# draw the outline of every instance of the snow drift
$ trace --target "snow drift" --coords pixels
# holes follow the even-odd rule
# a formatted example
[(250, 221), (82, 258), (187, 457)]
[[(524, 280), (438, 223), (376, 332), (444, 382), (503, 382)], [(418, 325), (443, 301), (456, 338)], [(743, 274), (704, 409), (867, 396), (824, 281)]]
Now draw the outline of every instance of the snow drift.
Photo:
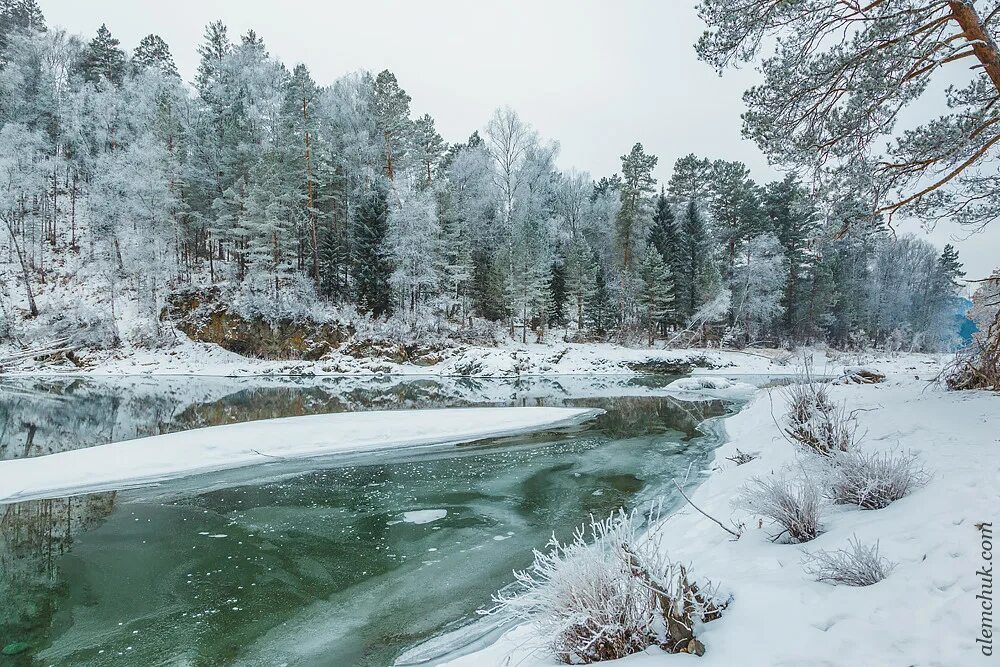
[(300, 458), (422, 446), (460, 443), (582, 423), (603, 412), (598, 409), (519, 407), (357, 412), (262, 420), (198, 429), (143, 438), (37, 457), (0, 462), (0, 503), (63, 496), (135, 486), (200, 473), (252, 465), (280, 458)]

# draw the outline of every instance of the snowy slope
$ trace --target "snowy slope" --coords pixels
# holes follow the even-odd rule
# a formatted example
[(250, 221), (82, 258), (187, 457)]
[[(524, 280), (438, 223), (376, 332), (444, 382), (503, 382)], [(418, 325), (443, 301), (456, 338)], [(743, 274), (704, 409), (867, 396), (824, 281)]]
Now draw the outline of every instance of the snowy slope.
[(42, 456), (0, 462), (0, 503), (79, 494), (149, 483), (192, 474), (262, 463), (278, 458), (298, 458), (427, 445), (459, 443), (580, 423), (602, 413), (594, 409), (526, 407), (522, 408), (481, 408), (343, 413), (254, 421), (166, 434)]
[[(984, 566), (978, 522), (997, 522), (1000, 501), (1000, 395), (976, 392), (948, 392), (932, 383), (934, 368), (886, 363), (875, 367), (890, 374), (886, 383), (866, 386), (845, 384), (832, 387), (832, 398), (846, 401), (866, 431), (862, 449), (916, 451), (932, 477), (928, 484), (886, 508), (869, 512), (846, 506), (827, 506), (824, 517), (825, 533), (806, 545), (772, 543), (773, 526), (733, 509), (731, 501), (748, 478), (799, 465), (803, 460), (794, 446), (781, 437), (771, 412), (780, 417), (784, 402), (779, 392), (761, 391), (743, 411), (725, 422), (730, 440), (717, 451), (713, 470), (693, 496), (694, 502), (716, 518), (746, 522), (747, 532), (737, 541), (687, 506), (666, 520), (666, 542), (673, 559), (691, 563), (696, 575), (720, 583), (722, 591), (732, 593), (734, 600), (722, 619), (704, 626), (701, 636), (707, 647), (706, 656), (666, 655), (656, 647), (618, 662), (627, 667), (697, 664), (703, 667), (858, 666), (882, 667), (909, 665), (952, 667), (977, 664), (984, 659), (975, 640), (980, 630), (980, 581), (975, 572)], [(857, 588), (817, 583), (802, 568), (803, 551), (843, 549), (853, 535), (870, 544), (878, 541), (882, 555), (899, 564), (887, 579), (869, 587)], [(554, 665), (529, 624), (511, 629), (493, 645), (447, 663), (452, 666)], [(760, 452), (761, 458), (739, 467), (725, 459), (737, 449)]]

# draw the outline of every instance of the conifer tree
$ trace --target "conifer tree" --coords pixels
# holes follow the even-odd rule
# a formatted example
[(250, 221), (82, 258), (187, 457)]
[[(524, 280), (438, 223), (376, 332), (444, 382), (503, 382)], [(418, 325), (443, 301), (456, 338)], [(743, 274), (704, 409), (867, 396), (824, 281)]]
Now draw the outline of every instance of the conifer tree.
[(679, 297), (678, 312), (685, 318), (690, 318), (712, 294), (718, 283), (718, 275), (714, 260), (713, 245), (707, 224), (698, 202), (692, 199), (681, 209), (683, 213), (680, 223), (680, 271), (675, 277)]
[(382, 143), (385, 162), (385, 173), (390, 180), (394, 179), (396, 171), (407, 155), (407, 140), (411, 133), (411, 122), (409, 118), (409, 105), (411, 98), (399, 85), (395, 75), (388, 70), (383, 70), (375, 79), (373, 92), (372, 107), (376, 127)]
[(102, 23), (95, 37), (88, 43), (83, 52), (82, 68), (85, 81), (96, 82), (105, 79), (115, 84), (121, 84), (126, 68), (126, 56), (124, 51), (119, 48), (120, 41), (113, 37), (106, 25)]
[(421, 177), (425, 185), (430, 185), (447, 148), (446, 144), (436, 130), (433, 118), (428, 114), (424, 114), (414, 122), (414, 135), (413, 139), (416, 158), (421, 167)]
[(952, 244), (946, 244), (938, 261), (940, 270), (950, 283), (956, 287), (961, 285), (960, 281), (967, 273), (962, 270), (963, 264), (959, 260), (958, 252)]
[(607, 335), (613, 325), (613, 305), (606, 272), (602, 264), (597, 260), (597, 269), (594, 282), (594, 288), (588, 301), (586, 313), (589, 325), (594, 332), (601, 336)]
[(362, 199), (352, 220), (352, 275), (355, 299), (362, 309), (377, 317), (390, 313), (392, 309), (390, 279), (392, 271), (386, 256), (385, 247), (388, 225), (387, 187), (376, 179), (369, 191)]
[(616, 220), (616, 232), (621, 254), (624, 273), (628, 273), (632, 267), (634, 250), (644, 237), (650, 209), (649, 195), (654, 192), (653, 187), (655, 181), (652, 176), (652, 171), (657, 162), (656, 156), (646, 154), (641, 143), (636, 143), (628, 154), (621, 156), (622, 168), (622, 185), (620, 193), (621, 205)]
[(132, 65), (134, 70), (139, 71), (145, 68), (154, 68), (167, 76), (179, 78), (179, 74), (168, 46), (162, 38), (154, 34), (150, 34), (143, 38), (133, 52)]
[[(673, 207), (666, 195), (663, 188), (657, 197), (654, 204), (653, 223), (648, 242), (658, 251), (673, 276), (681, 272), (681, 235), (678, 229)], [(672, 280), (671, 289), (676, 301), (680, 300), (676, 292), (676, 286)], [(676, 320), (676, 310), (671, 319)]]
[(673, 278), (670, 268), (655, 247), (648, 246), (640, 271), (642, 285), (639, 300), (642, 307), (650, 345), (654, 343), (658, 334), (664, 334), (673, 314), (674, 293)]
[(0, 0), (0, 59), (7, 47), (9, 35), (16, 32), (33, 31), (45, 31), (46, 27), (44, 17), (35, 0)]

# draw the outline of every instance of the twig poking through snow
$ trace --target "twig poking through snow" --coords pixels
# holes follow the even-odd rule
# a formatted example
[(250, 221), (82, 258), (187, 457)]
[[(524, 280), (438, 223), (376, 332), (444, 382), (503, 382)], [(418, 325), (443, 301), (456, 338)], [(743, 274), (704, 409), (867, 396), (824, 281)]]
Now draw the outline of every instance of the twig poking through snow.
[(740, 533), (731, 530), (722, 523), (702, 510), (696, 505), (690, 499), (684, 492), (676, 480), (672, 480), (675, 486), (684, 499), (696, 510), (704, 516), (719, 525), (725, 531), (734, 536), (735, 539), (739, 539)]

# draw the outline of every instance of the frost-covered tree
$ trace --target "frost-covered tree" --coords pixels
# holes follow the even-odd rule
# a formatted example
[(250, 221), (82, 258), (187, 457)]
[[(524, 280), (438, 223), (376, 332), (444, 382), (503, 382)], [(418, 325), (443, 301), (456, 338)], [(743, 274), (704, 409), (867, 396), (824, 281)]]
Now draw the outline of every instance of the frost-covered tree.
[(9, 123), (0, 128), (0, 217), (16, 255), (27, 299), (29, 314), (34, 317), (39, 314), (32, 285), (33, 277), (23, 240), (27, 226), (32, 225), (34, 214), (29, 205), (31, 193), (39, 191), (45, 178), (42, 135), (38, 130), (33, 131), (21, 124)]
[(87, 81), (96, 82), (105, 79), (116, 84), (121, 83), (126, 70), (126, 56), (124, 51), (119, 47), (120, 43), (118, 39), (114, 38), (106, 25), (102, 23), (95, 36), (85, 47), (81, 65), (84, 77)]
[(623, 273), (626, 274), (632, 269), (633, 259), (637, 246), (644, 240), (648, 230), (649, 219), (652, 213), (651, 199), (655, 183), (652, 172), (657, 162), (656, 156), (646, 154), (641, 143), (636, 143), (628, 154), (621, 156), (622, 170), (622, 186), (620, 190), (621, 207), (616, 218), (616, 234), (621, 253)]
[(383, 148), (385, 164), (385, 174), (392, 180), (400, 163), (406, 158), (412, 133), (412, 124), (409, 118), (409, 105), (411, 98), (399, 85), (396, 76), (388, 70), (384, 70), (375, 78), (372, 96), (372, 110)]
[(148, 68), (154, 68), (166, 75), (175, 77), (179, 76), (173, 57), (167, 44), (159, 35), (151, 34), (143, 38), (134, 50), (131, 61), (133, 67), (137, 69)]
[(651, 346), (658, 336), (665, 333), (674, 311), (673, 305), (674, 299), (673, 277), (669, 267), (655, 247), (648, 246), (640, 270), (642, 286), (639, 296), (639, 301), (643, 311), (643, 316), (648, 334), (648, 341)]
[(422, 176), (425, 180), (425, 184), (430, 184), (447, 148), (446, 144), (436, 129), (433, 118), (429, 114), (425, 114), (414, 121), (413, 132), (413, 146), (416, 160), (421, 166)]
[[(697, 44), (698, 56), (719, 69), (754, 60), (765, 50), (773, 54), (759, 62), (765, 81), (747, 92), (744, 130), (774, 161), (808, 169), (828, 185), (859, 183), (858, 175), (864, 175), (872, 213), (914, 212), (932, 218), (947, 216), (971, 225), (984, 225), (1000, 215), (999, 178), (991, 166), (1000, 155), (996, 146), (1000, 137), (994, 104), (1000, 93), (1000, 54), (995, 39), (998, 3), (967, 0), (901, 0), (897, 2), (844, 2), (776, 3), (771, 0), (704, 0), (697, 9), (709, 28)], [(932, 83), (952, 61), (970, 65), (965, 83), (948, 88), (943, 95), (949, 111), (918, 127), (897, 133), (897, 123), (904, 109), (925, 96), (942, 94)]]
[(745, 342), (759, 344), (768, 342), (764, 338), (777, 329), (776, 325), (784, 309), (782, 305), (788, 274), (787, 262), (781, 245), (773, 233), (765, 233), (750, 238), (734, 265), (730, 280), (733, 325), (745, 336)]
[(391, 268), (385, 253), (385, 243), (388, 227), (387, 220), (388, 216), (387, 187), (377, 180), (373, 184), (371, 190), (361, 201), (352, 219), (353, 256), (352, 269), (355, 297), (359, 306), (377, 317), (391, 312)]
[(400, 307), (413, 312), (437, 290), (439, 283), (440, 230), (435, 199), (432, 192), (405, 185), (396, 187), (389, 209), (385, 248), (387, 257), (394, 269), (389, 282), (398, 294)]

